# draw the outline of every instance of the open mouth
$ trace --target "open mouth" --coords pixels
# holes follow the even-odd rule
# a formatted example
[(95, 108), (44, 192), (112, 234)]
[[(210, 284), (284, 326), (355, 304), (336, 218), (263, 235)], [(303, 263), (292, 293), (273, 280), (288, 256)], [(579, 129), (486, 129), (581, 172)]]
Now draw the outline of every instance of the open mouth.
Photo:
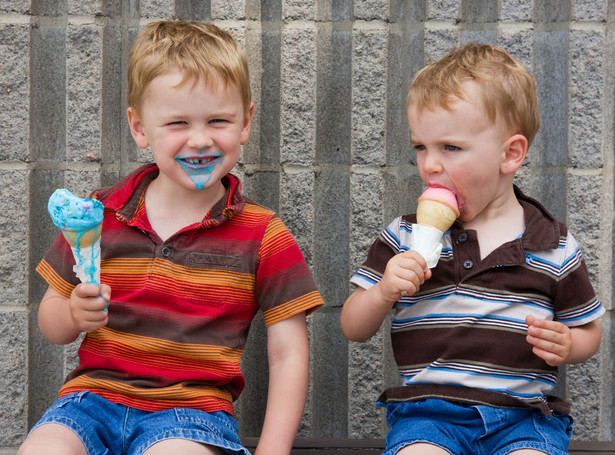
[(200, 155), (196, 156), (181, 156), (175, 158), (183, 166), (188, 167), (194, 169), (199, 169), (209, 167), (216, 164), (222, 158), (221, 154), (216, 153), (214, 154), (210, 154), (203, 156)]

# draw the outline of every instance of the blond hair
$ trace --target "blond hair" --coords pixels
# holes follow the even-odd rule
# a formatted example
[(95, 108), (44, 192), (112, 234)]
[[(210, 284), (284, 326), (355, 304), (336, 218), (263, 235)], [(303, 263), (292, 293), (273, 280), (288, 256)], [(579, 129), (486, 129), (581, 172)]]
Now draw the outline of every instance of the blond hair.
[(463, 82), (473, 81), (478, 88), (477, 92), (486, 114), (492, 123), (501, 118), (512, 133), (524, 135), (531, 144), (539, 128), (540, 124), (534, 79), (527, 69), (503, 49), (486, 44), (476, 44), (470, 43), (448, 54), (437, 62), (427, 66), (416, 74), (411, 84), (407, 100), (408, 106), (413, 105), (419, 112), (424, 109), (440, 108), (450, 110), (456, 98), (465, 100)]
[(183, 78), (180, 85), (191, 79), (195, 83), (200, 79), (212, 87), (219, 81), (226, 85), (234, 85), (240, 90), (245, 112), (248, 112), (251, 102), (251, 93), (248, 67), (245, 55), (231, 35), (213, 24), (197, 22), (169, 21), (159, 21), (147, 25), (137, 37), (131, 49), (128, 70), (128, 84), (127, 99), (129, 106), (139, 110), (143, 103), (144, 92), (148, 84), (158, 76), (175, 71), (183, 72)]

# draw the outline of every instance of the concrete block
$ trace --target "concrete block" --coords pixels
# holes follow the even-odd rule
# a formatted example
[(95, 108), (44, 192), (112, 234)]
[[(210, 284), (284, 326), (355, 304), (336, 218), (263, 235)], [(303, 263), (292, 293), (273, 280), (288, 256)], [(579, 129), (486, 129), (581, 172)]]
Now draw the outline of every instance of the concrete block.
[(60, 27), (39, 25), (32, 28), (30, 35), (30, 75), (31, 79), (30, 88), (30, 151), (32, 160), (43, 159), (61, 161), (65, 159), (66, 149), (66, 31)]
[(28, 396), (27, 391), (28, 381), (23, 379), (28, 377), (27, 358), (28, 343), (27, 312), (0, 312), (0, 425), (2, 429), (0, 433), (0, 447), (17, 446), (24, 440), (28, 430), (27, 413)]
[(461, 19), (461, 9), (460, 11), (461, 2), (454, 0), (427, 0), (427, 20), (442, 20), (455, 21)]
[(358, 164), (382, 165), (386, 162), (385, 151), (385, 140), (386, 108), (384, 100), (386, 99), (387, 65), (387, 51), (388, 31), (384, 28), (359, 28), (355, 26), (353, 33), (352, 80), (352, 163)]
[(212, 20), (245, 20), (246, 16), (246, 0), (211, 0), (211, 16)]
[(474, 0), (470, 2), (461, 2), (461, 12), (463, 23), (480, 24), (496, 23), (498, 18), (499, 1), (495, 0)]
[(0, 250), (0, 291), (3, 296), (0, 305), (15, 305), (23, 307), (27, 304), (26, 296), (28, 295), (28, 227), (29, 223), (28, 214), (29, 207), (28, 192), (28, 183), (29, 171), (16, 170), (12, 171), (4, 170), (0, 175), (0, 209), (4, 215), (0, 218), (0, 242), (3, 246)]
[(571, 16), (571, 2), (553, 2), (533, 1), (534, 15), (534, 21), (538, 23), (552, 24), (555, 23), (566, 22), (570, 20)]
[(602, 21), (606, 20), (607, 8), (607, 2), (603, 1), (587, 0), (574, 0), (571, 2), (572, 6), (572, 18), (575, 20), (583, 20)]
[(305, 21), (313, 21), (316, 16), (317, 2), (308, 2), (301, 0), (282, 0), (282, 18), (286, 21), (298, 20)]
[(317, 2), (317, 15), (316, 20), (319, 22), (334, 22), (332, 23), (351, 21), (353, 17), (354, 6), (352, 0), (325, 0), (323, 1)]
[(603, 194), (605, 190), (600, 176), (586, 175), (573, 175), (568, 176), (568, 207), (569, 213), (568, 226), (580, 245), (594, 286), (598, 285), (598, 276), (600, 252), (603, 248), (601, 233), (605, 223), (609, 223), (609, 219), (602, 220), (602, 206)]
[(28, 14), (30, 10), (30, 0), (4, 0), (0, 6), (0, 13), (13, 14)]
[(311, 26), (297, 28), (288, 27), (282, 31), (282, 53), (281, 58), (284, 63), (281, 72), (281, 139), (280, 162), (306, 165), (313, 162), (315, 151), (315, 130), (316, 88), (316, 30)]
[(460, 42), (461, 34), (459, 30), (452, 28), (448, 29), (430, 28), (427, 23), (425, 31), (424, 48), (425, 64), (433, 63), (455, 48), (460, 47)]
[(534, 30), (528, 29), (514, 29), (510, 30), (503, 30), (499, 32), (498, 38), (495, 44), (505, 49), (531, 72), (533, 72), (532, 57), (534, 53), (534, 37), (536, 33)]
[(348, 388), (349, 392), (348, 403), (348, 434), (350, 438), (382, 438), (385, 434), (385, 427), (384, 418), (386, 414), (385, 410), (375, 405), (377, 399), (384, 389), (384, 369), (383, 360), (385, 352), (385, 341), (388, 336), (385, 329), (381, 328), (374, 336), (364, 343), (349, 343), (348, 361)]
[(328, 306), (341, 307), (348, 296), (348, 280), (353, 272), (349, 267), (349, 246), (351, 239), (348, 231), (350, 224), (350, 215), (348, 209), (350, 202), (350, 176), (348, 172), (343, 172), (323, 169), (315, 178), (315, 189), (314, 236), (316, 243), (314, 247), (314, 275), (319, 289), (325, 301)]
[(65, 179), (64, 186), (79, 197), (87, 197), (96, 189), (101, 187), (100, 177), (100, 173), (99, 169), (94, 168), (91, 170), (67, 170), (65, 173)]
[(323, 26), (318, 29), (317, 47), (318, 53), (316, 108), (316, 159), (319, 163), (344, 164), (350, 164), (352, 92), (351, 84), (352, 60), (352, 31), (342, 28)]
[(159, 19), (172, 19), (175, 12), (175, 8), (174, 6), (175, 2), (171, 2), (166, 0), (139, 0), (140, 7), (139, 12), (142, 18)]
[(380, 0), (354, 0), (354, 15), (355, 19), (369, 21), (387, 21), (389, 17), (389, 2)]
[(197, 0), (195, 1), (185, 1), (175, 2), (175, 16), (179, 19), (188, 21), (195, 20), (208, 22), (212, 20), (212, 11), (211, 0)]
[(534, 2), (525, 0), (501, 0), (499, 16), (500, 20), (505, 21), (519, 22), (524, 21), (530, 21), (532, 17), (532, 8)]
[(101, 15), (103, 12), (103, 0), (96, 0), (85, 2), (77, 0), (67, 0), (67, 10), (68, 14), (73, 15), (90, 16)]
[(574, 425), (574, 438), (581, 440), (595, 440), (600, 431), (600, 413), (601, 403), (600, 394), (601, 370), (600, 354), (599, 353), (584, 363), (579, 365), (570, 365), (566, 367), (566, 381), (567, 399), (572, 404), (571, 413), (575, 420)]
[(279, 208), (279, 195), (280, 173), (276, 172), (266, 172), (246, 173), (242, 179), (243, 186), (242, 187), (243, 194), (258, 203), (277, 212)]
[(71, 161), (87, 162), (100, 159), (101, 155), (101, 110), (102, 104), (101, 95), (103, 35), (102, 28), (94, 24), (86, 25), (69, 25), (67, 32), (67, 135), (67, 159)]
[(370, 246), (385, 227), (388, 220), (384, 220), (384, 211), (382, 202), (385, 196), (385, 188), (384, 177), (378, 171), (367, 170), (361, 173), (355, 172), (350, 175), (350, 239), (350, 273), (353, 274), (366, 258)]
[(568, 134), (567, 123), (568, 113), (566, 108), (568, 104), (568, 32), (548, 31), (535, 31), (534, 38), (533, 75), (536, 82), (537, 96), (541, 121), (541, 125), (533, 144), (528, 152), (528, 161), (532, 167), (544, 165), (549, 166), (565, 166), (568, 160)]
[(282, 174), (280, 181), (280, 206), (279, 215), (292, 234), (300, 248), (309, 266), (313, 268), (314, 214), (314, 175), (310, 172), (294, 172)]
[(104, 163), (116, 163), (121, 161), (123, 129), (129, 130), (126, 118), (126, 108), (124, 100), (126, 83), (126, 72), (122, 67), (122, 60), (124, 51), (122, 43), (122, 28), (115, 23), (111, 22), (103, 27), (102, 53), (101, 92), (101, 116), (100, 120), (101, 138), (100, 160)]
[(344, 379), (347, 375), (344, 367), (348, 360), (348, 343), (339, 326), (339, 311), (335, 310), (330, 311), (321, 309), (310, 316), (312, 327), (311, 341), (312, 359), (310, 376), (312, 384), (312, 396), (316, 398), (311, 401), (311, 412), (314, 417), (311, 423), (311, 431), (312, 437), (325, 438), (346, 437), (348, 429), (348, 423), (349, 415), (346, 409), (349, 395), (348, 384)]
[(605, 35), (599, 31), (590, 31), (574, 30), (570, 32), (569, 69), (569, 138), (570, 161), (573, 166), (581, 168), (601, 167), (603, 163), (602, 150), (602, 130), (604, 121), (602, 104), (605, 73), (604, 63)]
[(0, 161), (11, 160), (26, 161), (29, 157), (29, 80), (28, 76), (29, 72), (28, 61), (29, 54), (28, 41), (28, 26), (15, 24), (0, 24), (0, 72), (1, 76), (0, 81), (0, 126)]
[(260, 435), (266, 407), (268, 384), (268, 365), (266, 345), (266, 333), (262, 313), (258, 312), (252, 323), (240, 365), (246, 381), (246, 386), (239, 399), (234, 405), (235, 414), (239, 427), (241, 437), (256, 437)]

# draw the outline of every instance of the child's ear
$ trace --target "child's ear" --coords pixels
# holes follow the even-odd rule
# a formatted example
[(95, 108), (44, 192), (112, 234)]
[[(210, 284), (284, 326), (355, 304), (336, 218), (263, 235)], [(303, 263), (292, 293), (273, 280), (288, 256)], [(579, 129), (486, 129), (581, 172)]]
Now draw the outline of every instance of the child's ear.
[(240, 138), (240, 144), (243, 145), (248, 141), (251, 124), (254, 112), (254, 103), (252, 102), (249, 107), (248, 111), (245, 115)]
[(522, 165), (525, 159), (528, 147), (528, 142), (526, 136), (519, 134), (514, 134), (505, 142), (500, 169), (503, 174), (514, 174)]
[(148, 147), (149, 143), (146, 137), (145, 138), (144, 126), (135, 108), (129, 107), (127, 110), (127, 117), (132, 136), (136, 144), (139, 148), (144, 149)]

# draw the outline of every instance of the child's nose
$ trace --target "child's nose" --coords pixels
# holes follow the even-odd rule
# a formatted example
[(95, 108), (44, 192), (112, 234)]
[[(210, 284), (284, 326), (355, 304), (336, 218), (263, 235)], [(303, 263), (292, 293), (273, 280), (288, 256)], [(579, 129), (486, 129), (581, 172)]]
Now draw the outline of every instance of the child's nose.
[(197, 129), (193, 130), (191, 134), (187, 145), (192, 148), (195, 148), (201, 150), (211, 146), (213, 142), (205, 127), (201, 129)]
[(439, 174), (443, 172), (443, 168), (440, 160), (435, 152), (424, 151), (423, 156), (422, 163), (423, 171), (429, 174)]

